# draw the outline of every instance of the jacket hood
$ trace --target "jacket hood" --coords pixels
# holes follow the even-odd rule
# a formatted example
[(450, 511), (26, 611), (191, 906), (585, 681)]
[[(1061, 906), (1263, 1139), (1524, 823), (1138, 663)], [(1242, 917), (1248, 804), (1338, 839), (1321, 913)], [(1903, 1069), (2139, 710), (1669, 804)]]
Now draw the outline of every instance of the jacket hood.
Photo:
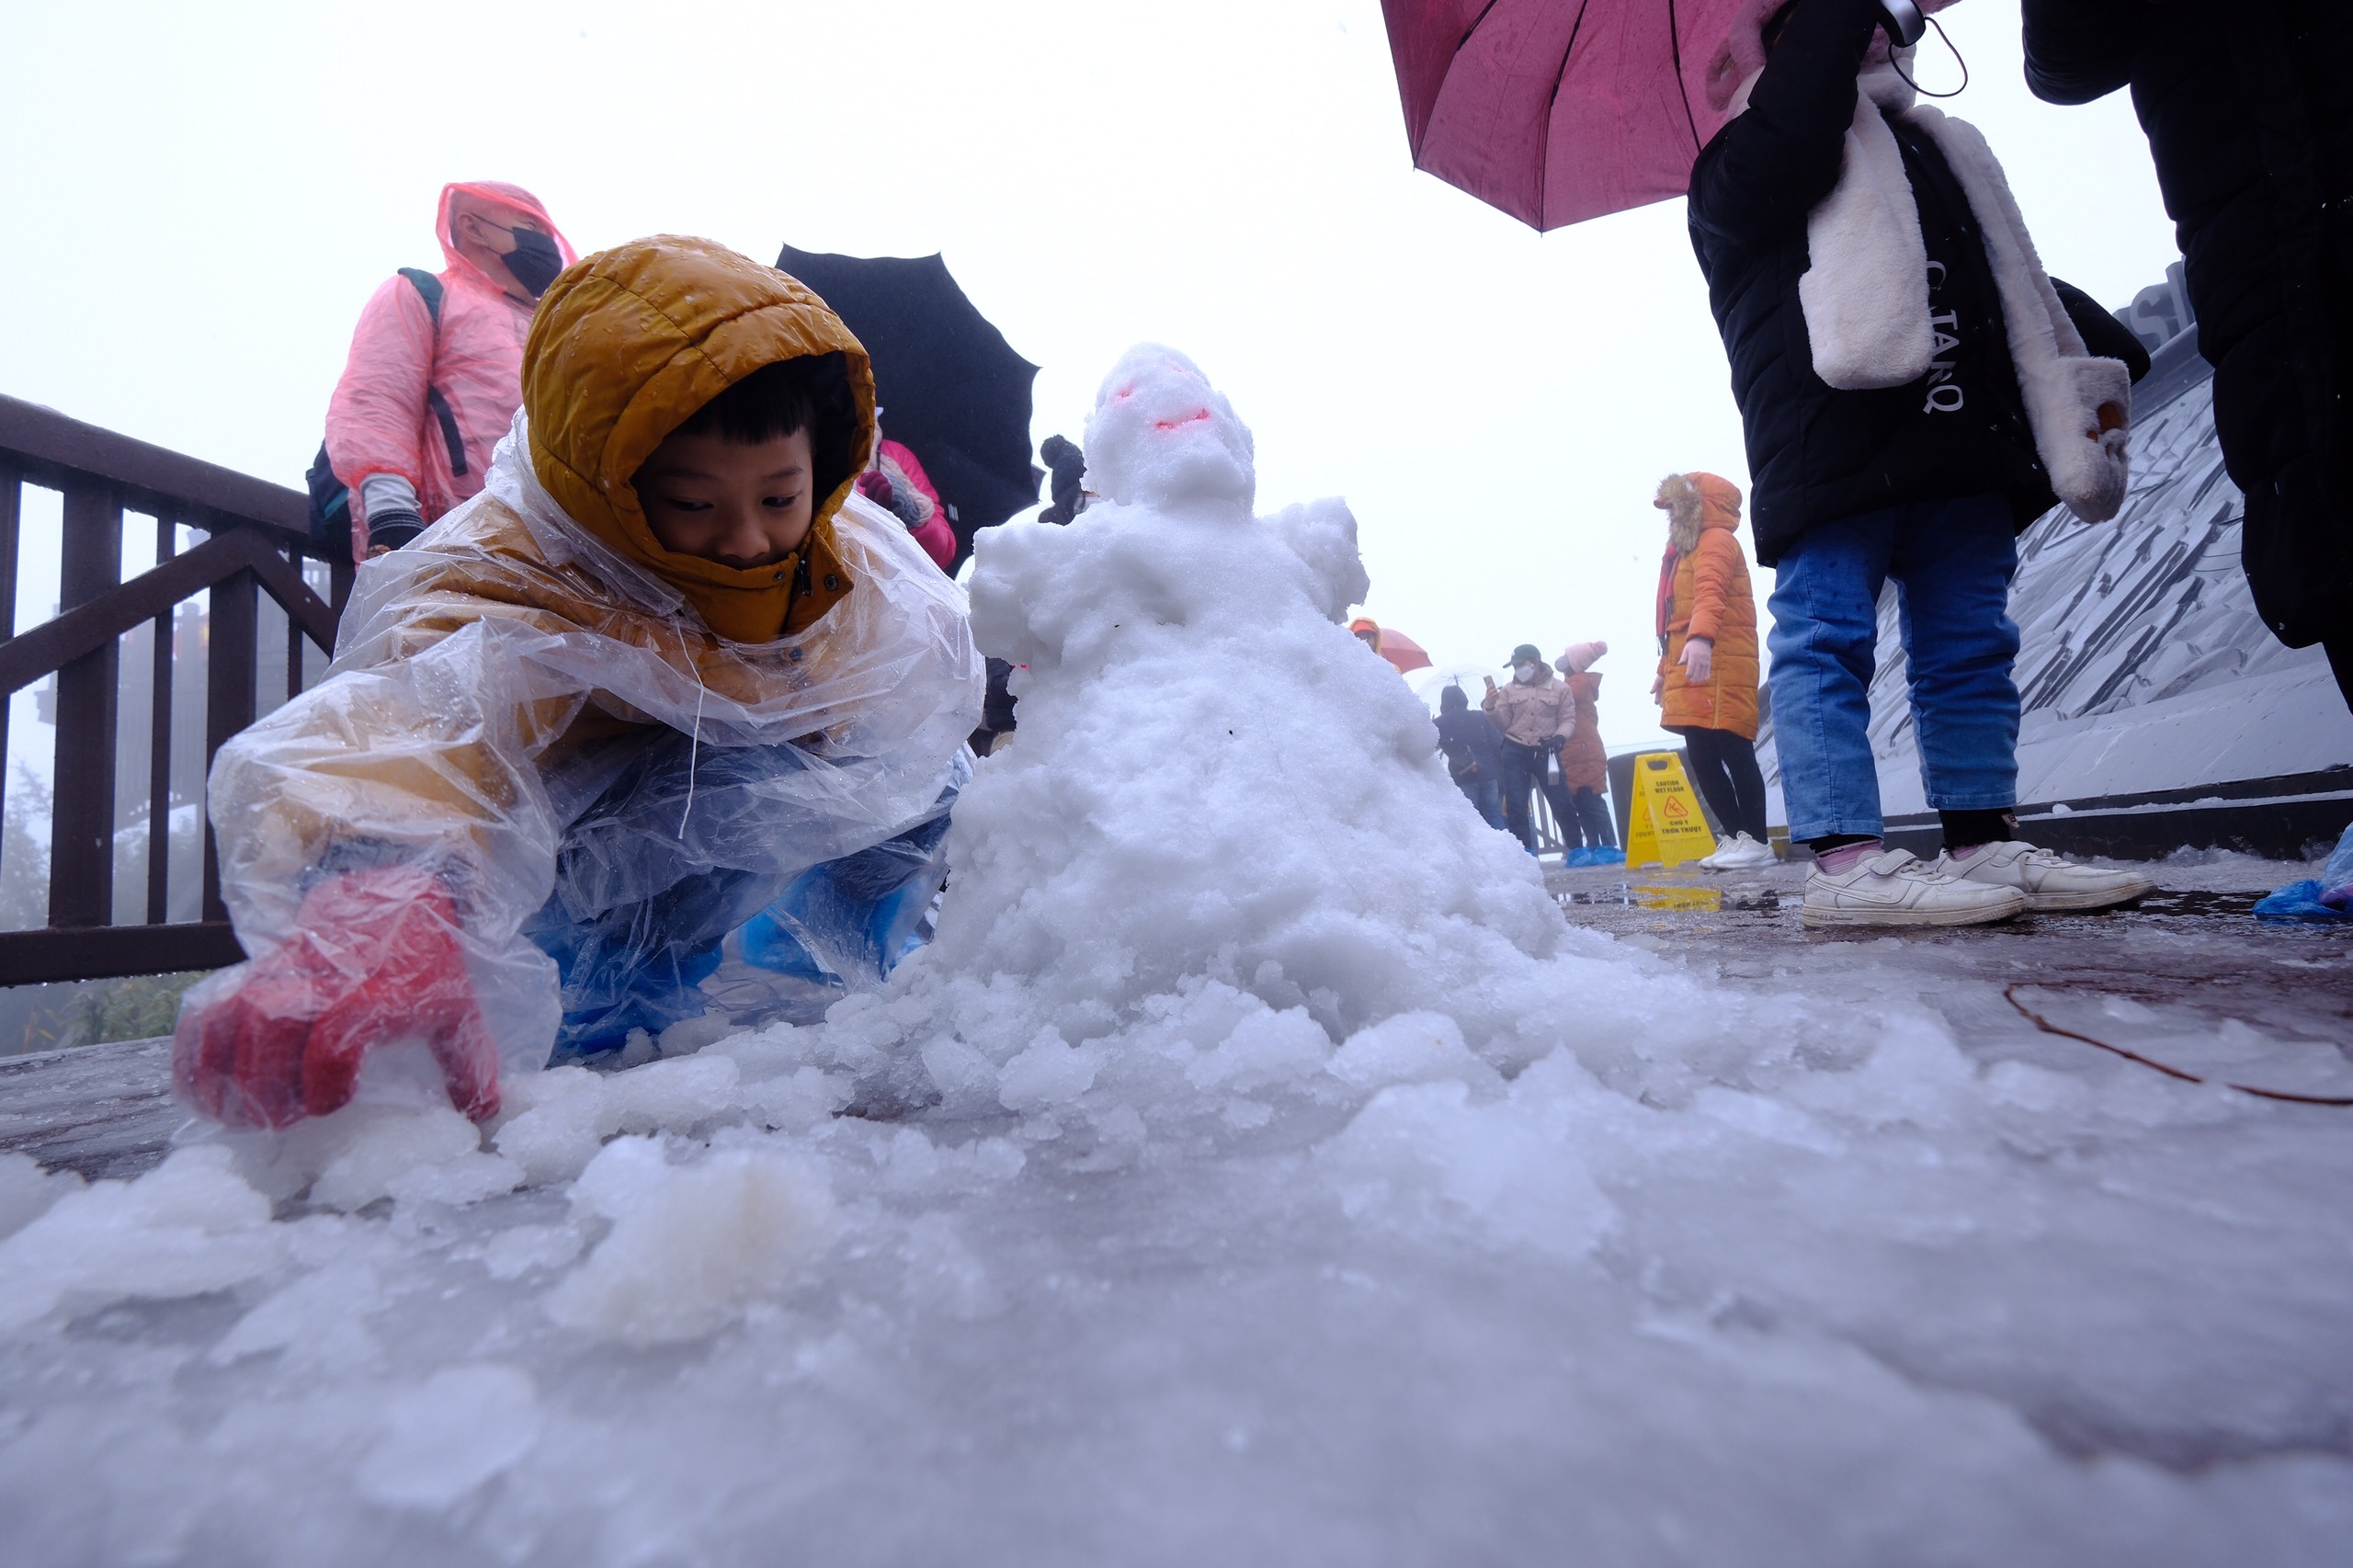
[(452, 182), (442, 188), (437, 210), (436, 233), (449, 269), (481, 282), (498, 293), (506, 290), (456, 248), (452, 235), (453, 208), (456, 198), (462, 194), (530, 216), (546, 227), (567, 267), (576, 262), (577, 256), (538, 199), (521, 187), (500, 181)]
[(1659, 498), (1669, 514), (1670, 543), (1678, 554), (1692, 550), (1703, 529), (1712, 527), (1736, 530), (1741, 521), (1742, 492), (1732, 483), (1710, 472), (1670, 475), (1660, 486)]
[[(710, 240), (667, 235), (637, 240), (588, 256), (562, 273), (541, 299), (525, 347), (522, 384), (533, 472), (566, 513), (600, 540), (681, 591), (719, 635), (739, 642), (765, 642), (806, 626), (849, 589), (834, 539), (835, 518), (874, 450), (875, 397), (870, 358), (839, 317), (799, 281)], [(664, 549), (650, 529), (631, 479), (667, 435), (725, 389), (767, 364), (831, 353), (843, 356), (857, 421), (847, 474), (815, 505), (812, 531), (802, 551), (775, 565), (741, 569)]]
[(1468, 710), (1468, 696), (1459, 685), (1450, 684), (1441, 690), (1439, 701), (1441, 711), (1451, 712)]

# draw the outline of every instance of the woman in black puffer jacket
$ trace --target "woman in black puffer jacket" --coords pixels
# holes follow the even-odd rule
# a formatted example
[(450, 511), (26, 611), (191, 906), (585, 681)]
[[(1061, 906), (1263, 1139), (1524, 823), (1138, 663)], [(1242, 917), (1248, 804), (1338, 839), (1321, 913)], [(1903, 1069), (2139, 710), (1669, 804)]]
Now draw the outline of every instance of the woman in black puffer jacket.
[(2027, 74), (2035, 95), (2055, 104), (2085, 104), (2129, 84), (2182, 251), (2201, 354), (2216, 366), (2213, 411), (2229, 473), (2247, 498), (2242, 557), (2259, 612), (2285, 644), (2325, 646), (2340, 687), (2353, 703), (2353, 4), (2328, 0), (2023, 0)]

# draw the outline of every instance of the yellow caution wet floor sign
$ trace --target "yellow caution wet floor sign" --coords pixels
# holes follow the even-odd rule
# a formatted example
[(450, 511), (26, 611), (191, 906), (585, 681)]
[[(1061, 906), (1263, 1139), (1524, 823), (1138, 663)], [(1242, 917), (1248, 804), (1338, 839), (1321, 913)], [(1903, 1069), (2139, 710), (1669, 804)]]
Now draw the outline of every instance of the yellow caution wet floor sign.
[(1634, 761), (1626, 858), (1629, 867), (1656, 864), (1668, 868), (1713, 854), (1716, 845), (1677, 752), (1638, 754)]

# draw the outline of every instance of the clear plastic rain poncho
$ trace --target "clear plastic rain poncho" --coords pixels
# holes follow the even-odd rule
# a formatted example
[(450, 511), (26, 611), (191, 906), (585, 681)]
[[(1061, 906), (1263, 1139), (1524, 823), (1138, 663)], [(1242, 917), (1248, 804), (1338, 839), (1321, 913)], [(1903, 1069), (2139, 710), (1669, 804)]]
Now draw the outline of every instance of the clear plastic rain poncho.
[[(983, 695), (983, 665), (970, 637), (963, 590), (940, 573), (895, 518), (854, 494), (833, 517), (834, 550), (852, 586), (813, 626), (767, 643), (732, 642), (709, 631), (676, 588), (591, 535), (558, 506), (531, 469), (526, 414), (518, 414), (478, 496), (405, 549), (371, 562), (359, 574), (329, 678), (225, 744), (210, 778), (224, 897), (242, 941), (257, 960), (294, 931), (321, 881), (358, 869), (419, 868), (448, 892), (464, 968), (502, 1075), (545, 1065), (556, 1042), (587, 1051), (704, 1010), (697, 987), (719, 962), (719, 939), (790, 891), (759, 929), (771, 968), (813, 973), (804, 959), (775, 951), (789, 934), (838, 974), (865, 958), (887, 968), (920, 911), (904, 893), (935, 856)], [(181, 1082), (188, 1085), (189, 1017), (239, 985), (248, 963), (196, 987), (183, 1014)], [(280, 1124), (295, 1114), (208, 1104), (229, 1119)], [(392, 1000), (392, 1023), (421, 999)]]

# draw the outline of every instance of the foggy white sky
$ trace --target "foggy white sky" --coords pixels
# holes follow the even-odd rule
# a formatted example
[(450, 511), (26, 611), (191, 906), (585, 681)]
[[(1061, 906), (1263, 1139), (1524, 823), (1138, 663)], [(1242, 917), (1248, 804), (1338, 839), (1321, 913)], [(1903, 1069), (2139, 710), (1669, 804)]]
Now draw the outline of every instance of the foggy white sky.
[[(1156, 337), (1192, 354), (1257, 435), (1262, 510), (1316, 494), (1345, 494), (1360, 520), (1374, 615), (1420, 639), (1440, 663), (1498, 665), (1514, 643), (1608, 638), (1602, 727), (1613, 746), (1652, 738), (1650, 615), (1663, 519), (1646, 503), (1663, 472), (1706, 467), (1746, 484), (1737, 420), (1678, 201), (1542, 236), (1411, 167), (1377, 0), (993, 0), (635, 5), (473, 0), (463, 6), (20, 3), (0, 17), (0, 390), (229, 466), (299, 486), (360, 303), (398, 266), (440, 266), (430, 225), (438, 188), (449, 178), (506, 178), (536, 190), (582, 251), (658, 231), (706, 233), (767, 261), (781, 244), (864, 255), (942, 253), (971, 296), (1041, 372), (1033, 432), (1079, 435), (1098, 379), (1129, 343)], [(1975, 78), (1948, 109), (1979, 124), (2003, 158), (2048, 267), (2114, 306), (2159, 276), (2175, 253), (2139, 131), (2122, 97), (2069, 111), (2034, 103), (2019, 79), (2016, 0), (1971, 0), (1942, 17)], [(1931, 37), (1918, 69), (1930, 86), (1958, 76)]]

